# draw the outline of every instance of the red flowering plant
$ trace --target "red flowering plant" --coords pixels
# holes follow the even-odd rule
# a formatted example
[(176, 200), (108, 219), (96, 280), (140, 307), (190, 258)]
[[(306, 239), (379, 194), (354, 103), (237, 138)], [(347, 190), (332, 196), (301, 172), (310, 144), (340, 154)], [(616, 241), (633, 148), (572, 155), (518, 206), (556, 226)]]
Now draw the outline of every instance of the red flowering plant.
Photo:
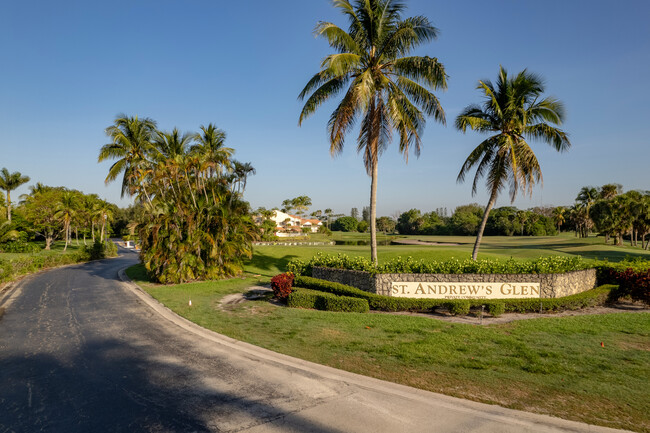
[(294, 274), (290, 272), (286, 272), (275, 276), (271, 279), (271, 287), (274, 293), (274, 296), (279, 299), (286, 299), (292, 291), (292, 289), (294, 278)]

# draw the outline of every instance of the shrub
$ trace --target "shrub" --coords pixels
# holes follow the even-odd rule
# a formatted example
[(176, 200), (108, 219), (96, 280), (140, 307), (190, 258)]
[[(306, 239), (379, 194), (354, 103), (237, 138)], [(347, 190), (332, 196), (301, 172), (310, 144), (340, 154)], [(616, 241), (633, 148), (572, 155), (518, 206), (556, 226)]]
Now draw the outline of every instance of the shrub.
[(117, 255), (117, 249), (116, 245), (112, 242), (104, 242), (97, 240), (91, 245), (84, 246), (82, 250), (82, 254), (85, 260), (98, 260), (103, 259), (108, 257), (112, 257)]
[(487, 310), (490, 315), (494, 317), (498, 317), (505, 313), (505, 303), (503, 302), (494, 302), (487, 305)]
[[(366, 292), (357, 288), (341, 284), (304, 276), (295, 276), (294, 286), (302, 287), (343, 296), (355, 297), (367, 300), (371, 310), (394, 312), (399, 311), (430, 312), (444, 305), (448, 306), (452, 301), (444, 299), (421, 299), (392, 297)], [(546, 312), (555, 312), (567, 310), (573, 310), (605, 304), (608, 300), (609, 294), (617, 286), (611, 285), (604, 285), (581, 293), (560, 298), (541, 298), (519, 299), (491, 300), (482, 299), (462, 300), (468, 302), (470, 306), (475, 308), (485, 305), (489, 312), (492, 307), (497, 309), (501, 307), (493, 307), (494, 303), (503, 305), (504, 312), (516, 312), (520, 313), (545, 311)]]
[(351, 232), (357, 231), (358, 224), (358, 220), (356, 218), (349, 216), (344, 216), (337, 219), (333, 222), (331, 226), (332, 230), (336, 231)]
[(624, 271), (620, 271), (615, 269), (609, 269), (609, 278), (612, 282), (616, 282), (619, 286), (615, 293), (617, 299), (622, 297), (629, 296), (634, 300), (642, 301), (650, 305), (650, 269), (644, 271), (636, 271), (631, 268), (629, 268)]
[(352, 297), (340, 296), (307, 289), (300, 289), (294, 291), (288, 296), (287, 301), (288, 306), (294, 308), (302, 308), (315, 309), (327, 311), (344, 312), (353, 312), (364, 313), (369, 311), (369, 306), (367, 301), (362, 299)]
[(449, 301), (444, 304), (450, 314), (455, 315), (465, 315), (469, 314), (470, 310), (470, 300), (456, 300), (454, 301)]
[(277, 299), (285, 299), (291, 294), (294, 278), (294, 274), (287, 272), (288, 273), (279, 274), (275, 276), (271, 279), (271, 288), (273, 289), (274, 295)]
[(399, 257), (380, 265), (373, 265), (371, 261), (362, 257), (350, 257), (344, 254), (330, 255), (319, 253), (307, 262), (300, 260), (292, 260), (286, 268), (297, 275), (312, 276), (312, 267), (317, 266), (370, 272), (374, 274), (379, 273), (405, 273), (458, 274), (474, 273), (479, 274), (506, 274), (529, 273), (539, 274), (546, 273), (560, 273), (585, 269), (592, 267), (579, 257), (545, 257), (530, 261), (519, 261), (512, 259), (501, 261), (497, 259), (490, 260), (486, 259), (476, 261), (469, 259), (462, 260), (454, 259), (442, 261), (429, 260), (431, 261), (417, 260), (410, 257), (403, 258)]
[(36, 253), (41, 251), (42, 247), (38, 244), (24, 241), (20, 240), (14, 241), (9, 241), (0, 245), (0, 252), (7, 253)]

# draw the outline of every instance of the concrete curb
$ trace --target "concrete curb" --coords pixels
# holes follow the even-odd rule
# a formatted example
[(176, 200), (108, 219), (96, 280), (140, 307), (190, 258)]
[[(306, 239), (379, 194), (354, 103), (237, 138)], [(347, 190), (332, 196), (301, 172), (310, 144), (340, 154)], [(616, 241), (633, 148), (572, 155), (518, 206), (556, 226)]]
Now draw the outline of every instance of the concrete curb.
[(627, 430), (619, 430), (572, 421), (545, 415), (530, 413), (472, 401), (426, 391), (353, 373), (295, 358), (230, 338), (204, 328), (178, 315), (155, 299), (130, 279), (122, 268), (118, 274), (125, 288), (165, 319), (197, 336), (234, 350), (249, 358), (259, 359), (289, 367), (328, 379), (341, 381), (366, 389), (373, 390), (423, 403), (432, 402), (438, 407), (452, 409), (475, 415), (480, 415), (484, 418), (534, 431), (546, 431), (603, 433), (623, 432)]

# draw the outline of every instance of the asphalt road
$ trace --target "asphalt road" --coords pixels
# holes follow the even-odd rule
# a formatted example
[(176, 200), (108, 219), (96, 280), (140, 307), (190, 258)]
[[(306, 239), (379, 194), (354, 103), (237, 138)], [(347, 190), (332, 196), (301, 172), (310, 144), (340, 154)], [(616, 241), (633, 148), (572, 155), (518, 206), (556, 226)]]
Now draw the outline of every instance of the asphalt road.
[(129, 251), (118, 258), (55, 269), (29, 276), (0, 295), (0, 306), (6, 310), (0, 321), (0, 432), (221, 432), (307, 432), (326, 433), (349, 432), (602, 432), (612, 430), (460, 400), (331, 369), (270, 352), (211, 333), (180, 319), (128, 284), (118, 280), (118, 271), (137, 261), (137, 256)]

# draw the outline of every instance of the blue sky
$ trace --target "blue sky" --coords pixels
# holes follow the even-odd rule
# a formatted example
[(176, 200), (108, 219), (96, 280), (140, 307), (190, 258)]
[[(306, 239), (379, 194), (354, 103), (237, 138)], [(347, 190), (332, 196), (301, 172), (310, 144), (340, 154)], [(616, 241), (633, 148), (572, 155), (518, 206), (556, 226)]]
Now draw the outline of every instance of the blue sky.
[[(347, 24), (327, 0), (224, 2), (220, 0), (139, 0), (102, 2), (25, 0), (0, 3), (0, 150), (0, 166), (29, 175), (33, 181), (79, 189), (124, 206), (131, 201), (119, 198), (119, 182), (103, 185), (110, 163), (97, 164), (98, 149), (108, 141), (103, 131), (119, 113), (155, 118), (160, 128), (196, 131), (200, 125), (212, 122), (228, 133), (227, 145), (236, 148), (236, 159), (251, 162), (258, 172), (249, 180), (245, 198), (254, 206), (278, 207), (282, 200), (300, 195), (311, 196), (314, 209), (332, 208), (341, 214), (368, 204), (370, 181), (355, 150), (355, 135), (349, 135), (343, 155), (331, 159), (325, 126), (334, 105), (328, 103), (299, 127), (297, 123), (302, 104), (296, 97), (330, 50), (325, 41), (313, 38), (312, 31), (318, 20)], [(500, 64), (513, 73), (525, 68), (544, 76), (548, 94), (560, 98), (567, 107), (567, 120), (561, 127), (570, 134), (573, 149), (561, 155), (542, 143), (533, 143), (544, 174), (544, 187), (537, 186), (532, 196), (520, 195), (515, 206), (571, 205), (581, 186), (617, 182), (627, 189), (650, 189), (649, 88), (650, 68), (650, 3), (644, 0), (619, 2), (586, 0), (534, 2), (516, 0), (463, 2), (408, 0), (407, 15), (426, 15), (440, 31), (439, 39), (418, 49), (418, 54), (438, 57), (449, 73), (448, 91), (438, 93), (447, 117), (447, 127), (430, 120), (425, 131), (421, 158), (411, 157), (407, 165), (394, 144), (381, 158), (379, 169), (378, 214), (386, 216), (415, 207), (427, 211), (440, 207), (452, 208), (469, 202), (487, 203), (487, 195), (482, 187), (474, 198), (469, 183), (457, 184), (455, 180), (462, 162), (483, 137), (474, 133), (461, 134), (453, 128), (453, 119), (464, 106), (481, 101), (475, 86), (479, 79), (495, 79)], [(509, 205), (508, 194), (503, 193), (496, 206)]]

